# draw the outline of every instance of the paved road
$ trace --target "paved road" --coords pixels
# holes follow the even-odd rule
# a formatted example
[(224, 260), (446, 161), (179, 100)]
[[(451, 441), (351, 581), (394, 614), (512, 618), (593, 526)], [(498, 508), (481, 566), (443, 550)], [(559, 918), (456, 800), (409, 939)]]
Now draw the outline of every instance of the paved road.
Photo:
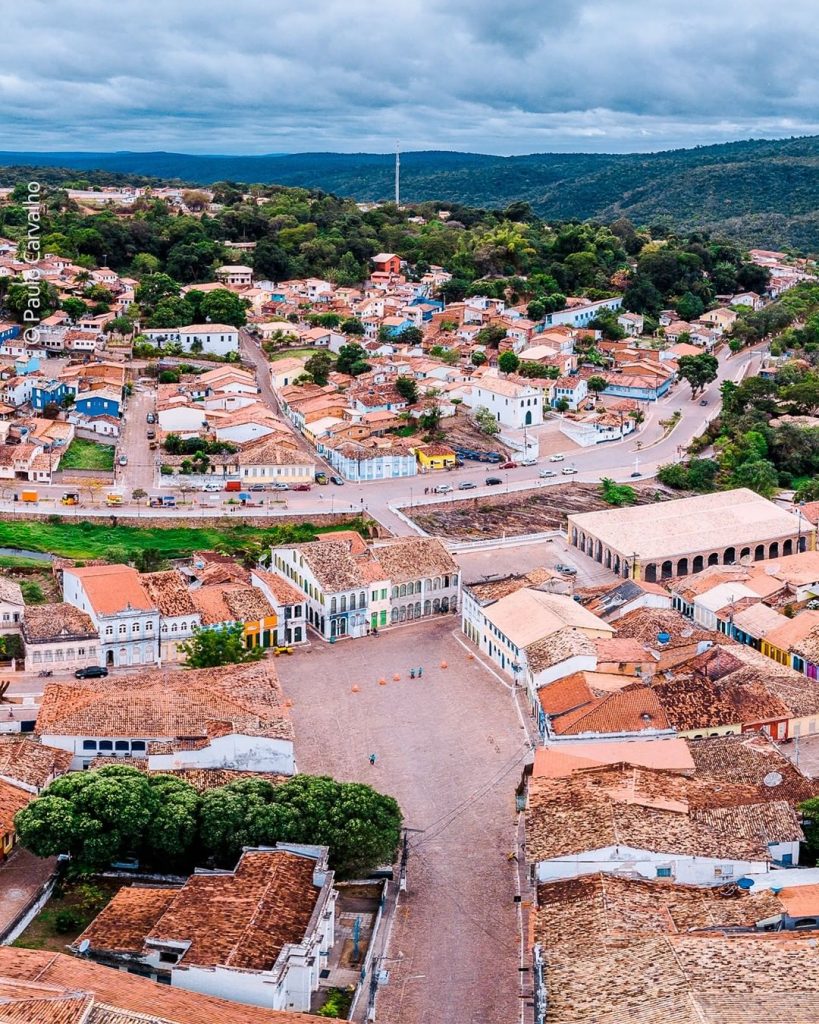
[(133, 490), (140, 489), (149, 492), (153, 490), (156, 480), (156, 464), (155, 453), (149, 449), (147, 414), (155, 409), (154, 394), (138, 387), (129, 399), (123, 429), (117, 450), (118, 455), (124, 453), (129, 460), (126, 467), (116, 466), (116, 481), (118, 486), (122, 487), (128, 498)]
[[(389, 971), (389, 984), (378, 992), (378, 1024), (516, 1024), (520, 1018), (518, 945), (520, 938), (515, 906), (515, 865), (506, 859), (517, 843), (514, 792), (530, 747), (510, 689), (482, 666), (453, 634), (459, 625), (455, 616), (444, 617), (332, 646), (318, 643), (276, 663), (286, 694), (292, 699), (298, 769), (368, 783), (398, 798), (411, 832), (407, 895), (399, 903), (384, 969)], [(424, 666), (423, 680), (408, 679), (408, 651)], [(368, 754), (377, 753), (376, 766), (369, 766)]]

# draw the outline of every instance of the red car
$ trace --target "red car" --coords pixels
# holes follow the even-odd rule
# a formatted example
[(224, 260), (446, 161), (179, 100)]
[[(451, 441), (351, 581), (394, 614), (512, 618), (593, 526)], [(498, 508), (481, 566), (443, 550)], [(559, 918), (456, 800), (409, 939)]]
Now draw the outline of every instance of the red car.
[(294, 491), (311, 491), (311, 484), (303, 483), (294, 485), (290, 488)]
[(505, 469), (503, 470), (518, 468), (518, 463), (514, 461), (508, 461), (504, 463), (498, 468)]

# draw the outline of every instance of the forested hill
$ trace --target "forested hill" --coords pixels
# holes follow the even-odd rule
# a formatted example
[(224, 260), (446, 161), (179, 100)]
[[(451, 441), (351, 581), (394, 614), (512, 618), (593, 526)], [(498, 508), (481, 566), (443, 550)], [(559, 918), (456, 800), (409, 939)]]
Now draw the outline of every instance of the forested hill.
[[(474, 154), (431, 151), (402, 154), (402, 196), (407, 202), (433, 200), (499, 209), (517, 201), (527, 201), (538, 214), (548, 219), (595, 218), (608, 221), (623, 215), (638, 224), (654, 224), (667, 219), (679, 228), (714, 227), (750, 245), (787, 246), (816, 251), (819, 247), (819, 136), (775, 141), (755, 140), (651, 154), (537, 154), (507, 158)], [(146, 175), (201, 184), (227, 180), (310, 187), (361, 200), (389, 199), (393, 194), (393, 155), (316, 153), (257, 156), (197, 156), (169, 153), (19, 153), (0, 153), (0, 164), (7, 166), (23, 164)]]

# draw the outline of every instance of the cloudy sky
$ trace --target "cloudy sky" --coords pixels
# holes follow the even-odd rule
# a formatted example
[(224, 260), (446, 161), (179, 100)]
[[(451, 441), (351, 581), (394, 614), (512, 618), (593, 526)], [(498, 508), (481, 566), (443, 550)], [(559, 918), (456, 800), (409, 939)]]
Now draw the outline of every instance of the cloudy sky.
[(819, 133), (819, 19), (813, 0), (433, 0), (0, 0), (0, 150), (172, 150), (196, 153), (263, 153), (313, 150), (386, 151), (400, 138), (403, 150), (437, 148), (505, 154), (547, 151), (617, 151), (652, 150), (745, 138)]

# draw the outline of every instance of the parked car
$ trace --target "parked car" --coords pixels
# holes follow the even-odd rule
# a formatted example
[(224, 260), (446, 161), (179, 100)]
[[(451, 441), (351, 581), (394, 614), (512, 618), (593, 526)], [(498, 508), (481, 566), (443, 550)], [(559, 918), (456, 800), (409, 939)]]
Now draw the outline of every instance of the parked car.
[(552, 462), (557, 462), (564, 461), (566, 457), (562, 454), (558, 453), (550, 456), (549, 461)]
[(557, 475), (557, 471), (546, 468), (539, 470), (539, 477), (544, 478), (554, 477)]
[(214, 481), (212, 481), (205, 484), (203, 488), (204, 491), (211, 492), (221, 491), (221, 485)]
[(519, 464), (525, 467), (533, 466), (537, 464), (537, 459), (533, 458), (528, 458), (520, 461), (522, 462)]
[(579, 471), (573, 466), (568, 466), (562, 469), (562, 475), (572, 475), (577, 473)]
[(555, 566), (555, 570), (565, 575), (573, 576), (577, 574), (577, 570), (574, 566), (562, 563), (557, 563)]
[(292, 487), (292, 490), (302, 492), (311, 490), (311, 485), (307, 483), (302, 483), (296, 484)]
[(155, 423), (155, 417), (154, 413), (150, 412), (147, 415), (146, 420), (148, 424), (152, 424)]
[(344, 480), (340, 476), (336, 475), (331, 475), (330, 479), (331, 483), (337, 486), (344, 486)]
[(93, 665), (78, 669), (74, 673), (76, 679), (96, 678), (105, 677), (109, 674), (107, 668), (102, 666)]
[(505, 470), (518, 468), (518, 463), (511, 460), (501, 464), (500, 468)]
[(289, 485), (284, 482), (274, 482), (271, 487), (275, 490), (289, 490)]
[(265, 485), (261, 483), (257, 483), (250, 486), (249, 490), (253, 492), (260, 492), (265, 490)]
[(501, 478), (497, 477), (486, 477), (485, 480), (485, 484), (494, 486), (495, 485), (499, 485), (503, 482)]
[(477, 486), (474, 482), (468, 481), (464, 481), (459, 484), (459, 490), (473, 489)]
[(118, 456), (117, 462), (121, 466), (126, 466), (128, 462), (127, 455), (123, 454)]
[(453, 487), (448, 484), (443, 484), (434, 486), (433, 493), (440, 494), (445, 494), (449, 493), (453, 491)]
[(329, 481), (326, 473), (322, 471), (317, 471), (315, 474), (315, 482), (321, 485), (327, 485)]
[(156, 432), (151, 429), (147, 431), (147, 437), (150, 441), (156, 438)]

